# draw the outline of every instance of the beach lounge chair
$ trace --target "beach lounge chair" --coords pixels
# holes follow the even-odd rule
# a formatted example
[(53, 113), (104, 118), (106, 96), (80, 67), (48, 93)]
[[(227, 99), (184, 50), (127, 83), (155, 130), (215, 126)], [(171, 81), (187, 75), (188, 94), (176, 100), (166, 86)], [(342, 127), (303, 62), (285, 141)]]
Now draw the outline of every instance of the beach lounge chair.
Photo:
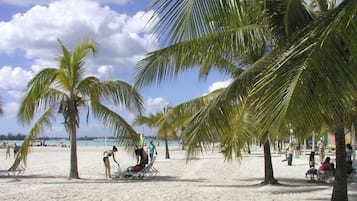
[(144, 177), (148, 177), (148, 178), (156, 176), (156, 175), (158, 172), (158, 171), (153, 165), (156, 159), (156, 156), (153, 157), (153, 158), (148, 165), (147, 165), (142, 169), (139, 171), (134, 171), (130, 168), (129, 170), (129, 168), (123, 171), (119, 171), (115, 172), (115, 177), (113, 178), (122, 179), (127, 179), (125, 178), (131, 179), (135, 178), (144, 179)]
[(25, 170), (25, 168), (21, 166), (20, 166), (14, 170), (9, 169), (7, 170), (0, 170), (0, 175), (3, 176), (18, 176), (22, 175)]

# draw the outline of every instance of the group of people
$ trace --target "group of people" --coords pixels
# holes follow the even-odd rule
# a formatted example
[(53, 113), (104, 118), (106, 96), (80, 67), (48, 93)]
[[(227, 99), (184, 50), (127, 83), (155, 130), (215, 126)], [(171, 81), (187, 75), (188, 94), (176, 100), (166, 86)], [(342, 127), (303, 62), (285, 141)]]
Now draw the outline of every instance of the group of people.
[[(307, 175), (317, 175), (318, 179), (323, 180), (324, 180), (331, 177), (335, 175), (335, 164), (332, 162), (330, 157), (326, 157), (322, 162), (321, 158), (324, 157), (324, 151), (321, 151), (319, 145), (319, 152), (321, 165), (317, 168), (314, 166), (318, 164), (315, 161), (315, 152), (311, 151), (309, 158), (309, 168), (307, 172), (305, 174), (307, 178)], [(347, 143), (346, 148), (346, 160), (345, 158), (346, 165), (347, 175), (351, 174), (353, 170), (352, 167), (352, 156), (353, 150), (351, 145)], [(321, 153), (323, 154), (321, 157)]]
[[(150, 141), (150, 143), (148, 147), (149, 155), (142, 144), (140, 147), (136, 146), (136, 148), (134, 152), (137, 160), (135, 165), (127, 168), (126, 171), (139, 171), (143, 169), (149, 162), (149, 158), (150, 156), (150, 161), (152, 161), (155, 153), (156, 156), (157, 154), (156, 146), (153, 143), (153, 141)], [(120, 165), (115, 158), (115, 154), (114, 153), (118, 151), (117, 147), (113, 145), (112, 149), (104, 151), (103, 154), (103, 160), (105, 168), (105, 172), (106, 178), (111, 178), (110, 163), (109, 158), (112, 157), (114, 162), (117, 164), (119, 169), (120, 169)]]
[(6, 159), (10, 158), (11, 153), (11, 149), (13, 149), (13, 154), (14, 158), (15, 158), (17, 154), (20, 149), (20, 145), (19, 147), (15, 142), (14, 145), (11, 145), (7, 142), (3, 143), (5, 144), (6, 152), (5, 151), (6, 155)]

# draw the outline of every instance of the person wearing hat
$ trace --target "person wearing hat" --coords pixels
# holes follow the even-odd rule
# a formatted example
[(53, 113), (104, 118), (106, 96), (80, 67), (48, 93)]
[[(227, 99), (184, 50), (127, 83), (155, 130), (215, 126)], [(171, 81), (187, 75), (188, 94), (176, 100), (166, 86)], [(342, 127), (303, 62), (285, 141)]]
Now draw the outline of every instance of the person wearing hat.
[(317, 145), (318, 147), (319, 155), (320, 163), (322, 164), (324, 162), (325, 156), (325, 144), (322, 137), (321, 139), (320, 137), (320, 140)]

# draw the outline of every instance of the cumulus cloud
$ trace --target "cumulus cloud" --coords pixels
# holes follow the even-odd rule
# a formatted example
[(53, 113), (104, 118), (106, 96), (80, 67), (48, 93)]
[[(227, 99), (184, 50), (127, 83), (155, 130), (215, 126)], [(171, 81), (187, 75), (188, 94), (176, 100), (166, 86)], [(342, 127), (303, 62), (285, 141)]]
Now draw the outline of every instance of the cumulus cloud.
[(5, 66), (1, 68), (0, 69), (0, 90), (8, 91), (12, 91), (12, 90), (16, 91), (20, 91), (24, 90), (27, 83), (32, 77), (33, 76), (33, 72), (32, 71), (24, 70), (23, 68), (17, 67)]
[(232, 83), (233, 80), (231, 79), (230, 79), (223, 81), (219, 82), (215, 82), (210, 85), (208, 89), (208, 93), (205, 94), (205, 95), (214, 91), (218, 89), (225, 88), (231, 83)]
[(145, 102), (145, 110), (147, 113), (148, 114), (154, 114), (158, 112), (162, 111), (162, 110), (165, 106), (169, 105), (169, 102), (164, 99), (165, 98), (159, 97), (155, 97), (157, 98), (148, 98)]
[[(48, 67), (47, 65), (54, 61), (60, 50), (57, 39), (60, 38), (69, 49), (73, 48), (81, 39), (94, 39), (98, 44), (99, 51), (97, 57), (88, 61), (88, 68), (91, 74), (98, 72), (98, 67), (103, 65), (108, 66), (113, 66), (113, 73), (111, 73), (111, 78), (117, 78), (131, 71), (139, 59), (144, 57), (146, 53), (156, 48), (156, 37), (150, 33), (151, 27), (146, 24), (153, 13), (140, 11), (133, 16), (118, 13), (106, 6), (102, 6), (99, 1), (78, 0), (74, 1), (68, 0), (53, 2), (47, 5), (38, 5), (34, 6), (25, 13), (19, 13), (13, 16), (11, 20), (7, 22), (0, 22), (0, 30), (2, 30), (0, 37), (0, 53), (13, 54), (17, 51), (24, 52), (25, 57), (33, 61), (33, 65), (38, 67), (43, 66)], [(100, 1), (103, 3), (110, 1)]]
[[(46, 4), (54, 2), (59, 0), (0, 0), (0, 2), (2, 2), (11, 5), (22, 6), (26, 6), (38, 4)], [(123, 5), (135, 1), (133, 0), (96, 0), (97, 2), (102, 3), (107, 3)]]
[(17, 113), (19, 107), (19, 103), (15, 102), (10, 102), (6, 103), (4, 106), (3, 104), (4, 113), (6, 116), (7, 117), (15, 117)]

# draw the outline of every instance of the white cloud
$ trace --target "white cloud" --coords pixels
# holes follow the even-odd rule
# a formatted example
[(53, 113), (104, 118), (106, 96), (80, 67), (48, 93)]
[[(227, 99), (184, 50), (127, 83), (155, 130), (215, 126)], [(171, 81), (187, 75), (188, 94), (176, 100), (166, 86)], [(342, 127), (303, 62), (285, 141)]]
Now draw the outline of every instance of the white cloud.
[(97, 68), (103, 65), (108, 66), (113, 66), (113, 72), (110, 78), (117, 78), (121, 76), (129, 74), (139, 59), (143, 58), (146, 53), (156, 48), (156, 37), (149, 32), (151, 27), (147, 26), (147, 22), (153, 13), (140, 11), (133, 16), (118, 13), (112, 10), (107, 6), (101, 6), (98, 1), (75, 0), (77, 1), (59, 1), (53, 2), (47, 5), (36, 5), (24, 13), (19, 13), (13, 16), (11, 20), (7, 22), (0, 22), (0, 30), (2, 30), (0, 37), (0, 53), (12, 54), (19, 50), (24, 53), (25, 58), (33, 60), (33, 67), (40, 69), (53, 63), (60, 50), (57, 38), (60, 38), (69, 49), (73, 48), (80, 40), (89, 38), (95, 40), (98, 44), (98, 54), (96, 58), (88, 60), (89, 74), (93, 74), (99, 72)]
[[(2, 2), (10, 5), (25, 6), (33, 5), (37, 4), (41, 4), (43, 5), (57, 1), (59, 0), (0, 0), (0, 2)], [(96, 0), (97, 2), (102, 3), (107, 3), (123, 5), (134, 1), (132, 0)]]
[(225, 88), (230, 84), (231, 84), (233, 80), (231, 79), (226, 80), (221, 82), (215, 82), (210, 85), (208, 89), (208, 93), (212, 92), (218, 89)]
[(4, 106), (3, 104), (4, 113), (8, 119), (9, 116), (10, 117), (15, 117), (17, 113), (19, 106), (20, 105), (16, 102), (10, 102), (6, 103)]
[(28, 81), (32, 78), (34, 72), (25, 70), (19, 67), (17, 67), (5, 66), (0, 69), (0, 90), (10, 90), (20, 91), (24, 90)]
[(162, 111), (162, 110), (165, 106), (169, 105), (169, 102), (165, 100), (165, 99), (161, 97), (156, 97), (158, 98), (148, 98), (145, 102), (145, 110), (147, 114), (154, 114), (158, 112)]
[(98, 76), (102, 79), (104, 79), (110, 77), (110, 76), (114, 71), (113, 66), (109, 65), (103, 65), (99, 67), (97, 71)]

